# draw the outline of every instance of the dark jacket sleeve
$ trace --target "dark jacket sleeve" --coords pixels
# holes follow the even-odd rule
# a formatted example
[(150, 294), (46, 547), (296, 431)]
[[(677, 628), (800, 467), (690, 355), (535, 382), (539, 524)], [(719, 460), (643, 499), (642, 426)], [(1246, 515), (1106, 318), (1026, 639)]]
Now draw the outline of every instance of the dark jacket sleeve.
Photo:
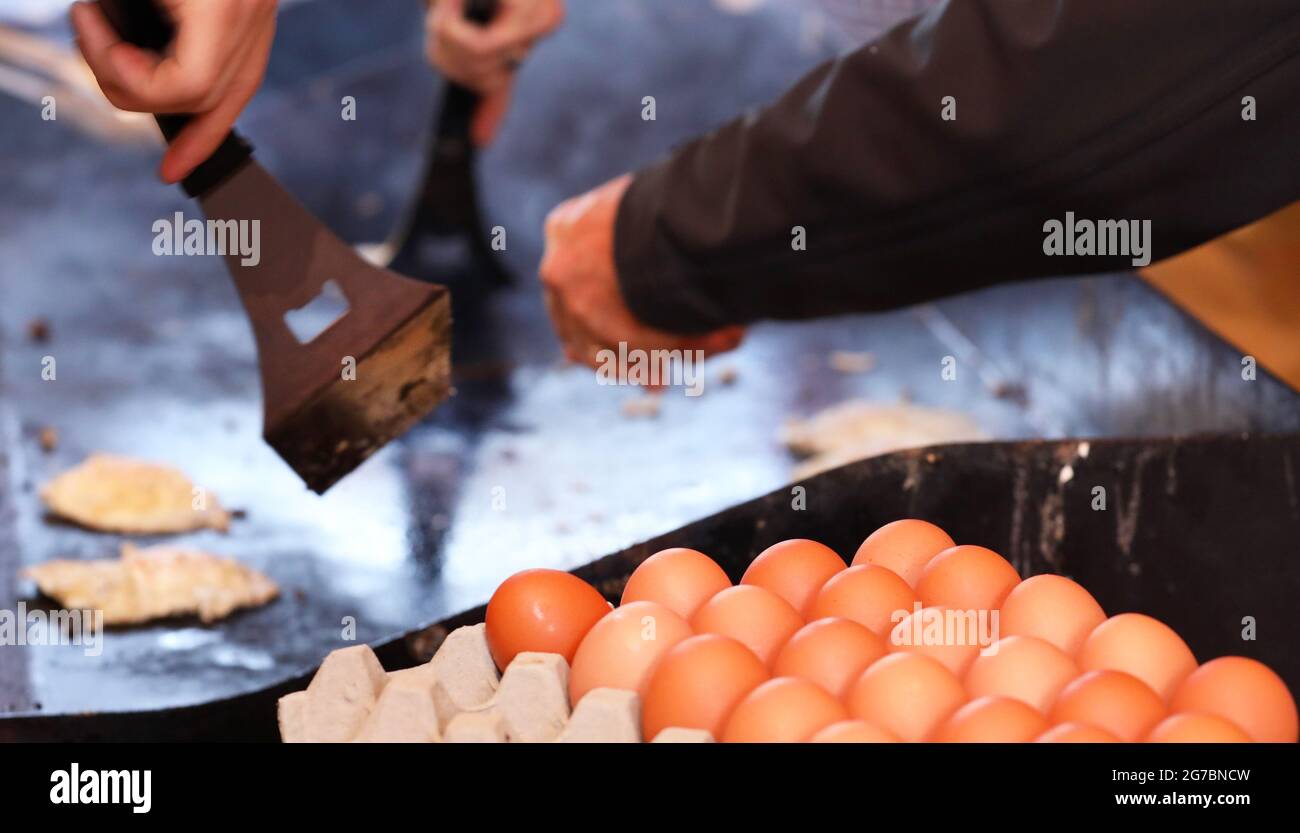
[[(621, 285), (632, 311), (650, 325), (680, 333), (769, 318), (795, 318), (896, 307), (998, 282), (1131, 268), (1132, 257), (1046, 256), (1044, 223), (1055, 218), (1150, 220), (1154, 259), (1183, 251), (1300, 198), (1300, 2), (1292, 0), (952, 0), (807, 75), (775, 103), (726, 125), (637, 174), (619, 210), (615, 250)], [(806, 230), (806, 250), (793, 247), (795, 225)], [(955, 99), (956, 120), (942, 119), (943, 101)], [(1255, 99), (1256, 119), (1242, 118), (1247, 95)]]

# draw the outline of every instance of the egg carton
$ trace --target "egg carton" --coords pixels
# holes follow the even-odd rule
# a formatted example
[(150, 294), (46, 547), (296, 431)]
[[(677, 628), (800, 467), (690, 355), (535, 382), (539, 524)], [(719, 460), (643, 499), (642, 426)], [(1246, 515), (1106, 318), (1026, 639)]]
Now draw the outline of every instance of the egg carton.
[[(386, 673), (371, 648), (363, 644), (336, 650), (328, 655), (306, 689), (286, 695), (278, 701), (278, 721), (283, 742), (453, 742), (476, 743), (531, 742), (589, 743), (642, 742), (641, 707), (638, 692), (609, 688), (592, 689), (574, 708), (569, 699), (569, 666), (563, 655), (523, 651), (499, 676), (490, 652), (483, 623), (453, 630), (428, 664)], [(713, 737), (705, 730), (666, 727), (653, 742), (713, 742)]]

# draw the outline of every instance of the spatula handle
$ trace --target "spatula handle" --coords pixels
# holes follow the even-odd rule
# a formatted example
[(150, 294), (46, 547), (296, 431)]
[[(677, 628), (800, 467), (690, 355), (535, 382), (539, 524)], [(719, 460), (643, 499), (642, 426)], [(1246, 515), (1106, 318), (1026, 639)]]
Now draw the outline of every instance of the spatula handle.
[[(125, 41), (141, 48), (161, 53), (165, 51), (174, 36), (174, 27), (163, 11), (151, 0), (99, 0), (99, 4), (109, 21)], [(196, 198), (201, 197), (237, 171), (251, 157), (252, 147), (232, 129), (214, 153), (183, 180), (182, 187), (189, 196)], [(194, 117), (189, 114), (157, 114), (155, 118), (166, 140), (170, 143)]]

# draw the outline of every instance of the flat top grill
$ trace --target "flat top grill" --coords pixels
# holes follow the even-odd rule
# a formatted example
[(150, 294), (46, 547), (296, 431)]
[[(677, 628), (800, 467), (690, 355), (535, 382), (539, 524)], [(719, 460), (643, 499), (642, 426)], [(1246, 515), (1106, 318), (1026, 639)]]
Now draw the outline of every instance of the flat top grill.
[[(238, 558), (272, 576), (286, 591), (279, 601), (208, 628), (186, 620), (110, 633), (102, 658), (86, 658), (76, 649), (0, 648), (0, 713), (58, 714), (172, 709), (263, 690), (312, 669), (354, 621), (358, 639), (381, 644), (480, 604), (503, 577), (528, 566), (577, 567), (782, 486), (792, 465), (775, 438), (782, 420), (854, 397), (965, 410), (995, 439), (1300, 430), (1298, 396), (1267, 376), (1248, 384), (1239, 378), (1239, 355), (1129, 275), (1006, 287), (898, 313), (756, 328), (744, 350), (709, 367), (704, 397), (669, 390), (656, 418), (628, 418), (622, 408), (638, 391), (598, 386), (589, 372), (562, 366), (533, 281), (543, 215), (551, 205), (772, 94), (820, 55), (795, 37), (785, 5), (734, 17), (705, 4), (575, 4), (565, 29), (528, 61), (515, 114), (482, 162), (489, 218), (511, 229), (507, 254), (521, 285), (496, 297), (479, 327), (456, 344), (458, 395), (403, 443), (374, 459), (323, 499), (311, 495), (261, 442), (256, 368), (248, 328), (220, 264), (203, 258), (155, 257), (149, 251), (151, 221), (189, 208), (179, 193), (151, 180), (157, 151), (104, 146), (62, 121), (31, 130), (28, 105), (0, 97), (4, 193), (0, 200), (0, 608), (13, 609), (23, 597), (12, 581), (18, 566), (57, 557), (108, 557), (119, 540), (44, 521), (34, 491), (42, 481), (98, 449), (175, 463), (247, 515), (227, 537), (206, 533), (177, 539)], [(284, 10), (268, 85), (243, 122), (264, 163), (346, 238), (382, 239), (419, 170), (420, 136), (434, 92), (408, 2), (382, 0), (365, 16), (340, 0), (322, 0)], [(1035, 473), (1011, 502), (935, 474), (926, 487), (972, 507), (954, 532), (1032, 564), (1036, 530), (1052, 493)], [(896, 504), (887, 489), (862, 502), (863, 522), (819, 526), (809, 513), (803, 533), (845, 549), (874, 522), (943, 508), (945, 502)], [(1084, 517), (1071, 520), (1059, 547), (1076, 573), (1113, 566), (1092, 544), (1114, 534), (1107, 524), (1090, 527)], [(765, 535), (752, 518), (707, 540), (733, 566)], [(621, 105), (624, 90), (653, 88), (675, 102), (651, 128)], [(856, 376), (831, 371), (826, 356), (836, 349), (875, 352), (877, 370)], [(346, 89), (374, 116), (341, 123), (334, 105)], [(58, 428), (63, 443), (51, 456), (40, 453), (35, 438), (44, 424)], [(29, 320), (48, 318), (53, 338), (38, 344), (26, 337)], [(945, 354), (960, 358), (958, 381), (942, 382), (937, 368)], [(1143, 480), (1142, 499), (1164, 506), (1164, 480)], [(1186, 486), (1175, 493), (1191, 509), (1209, 497)], [(41, 381), (41, 359), (56, 357), (58, 381)], [(1143, 477), (1164, 478), (1157, 445)], [(615, 38), (635, 18), (641, 37)], [(575, 125), (600, 123), (589, 135), (568, 135)], [(696, 78), (712, 73), (729, 84), (699, 85)], [(724, 366), (738, 373), (734, 385), (718, 381)], [(1192, 527), (1211, 542), (1226, 530)]]

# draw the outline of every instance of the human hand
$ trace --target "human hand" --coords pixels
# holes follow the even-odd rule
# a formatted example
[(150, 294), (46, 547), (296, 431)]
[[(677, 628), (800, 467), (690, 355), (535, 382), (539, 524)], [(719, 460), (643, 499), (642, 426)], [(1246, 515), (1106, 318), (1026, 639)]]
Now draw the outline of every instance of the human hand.
[(580, 196), (568, 200), (551, 211), (545, 223), (546, 244), (540, 272), (548, 310), (569, 360), (598, 368), (600, 350), (616, 350), (621, 341), (631, 349), (702, 350), (707, 354), (734, 349), (743, 338), (744, 328), (731, 327), (700, 335), (686, 336), (654, 329), (640, 322), (628, 308), (619, 286), (613, 250), (615, 221), (622, 198), (633, 178), (626, 174)]
[(435, 0), (426, 18), (426, 50), (429, 61), (448, 78), (484, 96), (498, 92), (508, 86), (513, 73), (536, 41), (558, 27), (564, 16), (564, 0), (498, 0), (498, 10), (490, 22), (482, 24), (465, 19), (465, 0)]
[(161, 7), (175, 25), (175, 39), (163, 56), (123, 42), (96, 2), (78, 2), (71, 7), (71, 19), (81, 51), (109, 101), (123, 110), (153, 113), (187, 113), (196, 116), (170, 144), (160, 166), (160, 177), (170, 183), (182, 180), (216, 150), (262, 82), (275, 30), (276, 0), (163, 0)]
[(447, 78), (480, 94), (484, 99), (475, 115), (472, 134), (476, 145), (486, 145), (491, 139), (508, 106), (513, 75), (536, 41), (558, 27), (564, 16), (563, 0), (499, 0), (498, 11), (489, 23), (483, 24), (465, 19), (465, 0), (435, 0), (426, 17), (426, 50), (429, 61)]

